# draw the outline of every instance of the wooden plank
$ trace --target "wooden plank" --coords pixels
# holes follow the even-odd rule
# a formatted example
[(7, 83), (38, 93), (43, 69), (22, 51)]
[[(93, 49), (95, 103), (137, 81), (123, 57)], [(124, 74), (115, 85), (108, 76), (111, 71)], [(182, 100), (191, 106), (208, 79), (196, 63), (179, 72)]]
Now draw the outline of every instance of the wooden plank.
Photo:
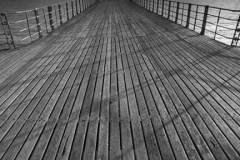
[[(34, 110), (34, 111), (27, 120), (27, 121), (19, 133), (20, 136), (22, 133), (23, 132), (29, 131), (30, 132), (34, 126), (37, 121), (41, 123), (41, 120), (38, 119), (40, 115), (44, 110), (44, 109), (47, 105), (47, 103), (50, 97), (49, 97), (47, 93), (49, 93), (49, 91), (51, 96), (51, 91), (52, 93), (55, 89), (55, 88), (62, 78), (64, 76), (62, 74), (56, 75), (56, 78), (53, 86), (52, 84), (51, 86), (47, 92), (46, 92), (46, 96), (43, 96), (43, 97), (39, 102)], [(17, 142), (19, 141), (24, 141), (27, 135), (23, 136), (20, 138), (16, 138), (13, 144), (9, 147), (11, 148), (10, 151), (15, 151), (15, 154), (12, 154), (8, 155), (7, 153), (3, 156), (7, 156), (9, 158), (14, 156), (17, 152), (16, 150), (20, 147), (21, 147), (20, 143)], [(60, 65), (55, 72), (59, 72), (61, 68), (67, 67), (69, 65), (69, 61), (63, 61)], [(40, 129), (39, 127), (37, 131), (35, 129), (33, 133), (39, 133), (38, 131), (41, 131), (41, 127)], [(47, 109), (47, 113), (49, 113), (48, 111), (52, 111), (48, 109)], [(17, 145), (13, 145), (15, 143), (19, 144)], [(53, 107), (55, 105), (49, 105)], [(43, 118), (48, 118), (47, 116)], [(12, 148), (11, 146), (15, 146), (13, 147)], [(60, 67), (61, 65), (62, 67)]]
[[(75, 88), (74, 88), (70, 94), (71, 99), (69, 97), (66, 103), (68, 106), (72, 106), (73, 107), (66, 108), (64, 109), (62, 117), (60, 117), (61, 123), (58, 124), (56, 129), (55, 130), (54, 134), (55, 136), (51, 140), (50, 146), (48, 146), (50, 150), (50, 152), (47, 151), (44, 157), (45, 158), (47, 159), (52, 158), (56, 156), (63, 158), (65, 158), (69, 156), (72, 141), (74, 133), (78, 120), (75, 114), (71, 115), (71, 110), (72, 112), (76, 111), (76, 107), (79, 107), (76, 105), (72, 105), (74, 104), (75, 96), (73, 95), (76, 95), (79, 89), (78, 86), (80, 87), (82, 76), (85, 74), (81, 74), (85, 72), (85, 66), (86, 68), (88, 62), (89, 56), (86, 56), (85, 61), (82, 68), (79, 72), (79, 73), (74, 85), (77, 87)], [(87, 49), (91, 44), (92, 39), (91, 38), (89, 42), (87, 38), (86, 40), (87, 40), (81, 48), (85, 48), (84, 53), (84, 55), (87, 55)], [(80, 66), (82, 66), (81, 64), (83, 60), (82, 58), (78, 63), (76, 67), (78, 70)], [(71, 130), (73, 131), (69, 131), (69, 128), (73, 129)], [(58, 146), (61, 145), (61, 146), (58, 150)], [(62, 143), (63, 145), (59, 144)]]
[[(61, 112), (65, 112), (63, 110), (64, 105), (67, 104), (68, 99), (72, 99), (69, 97), (73, 97), (71, 94), (72, 90), (72, 86), (77, 86), (75, 85), (74, 84), (75, 80), (78, 73), (78, 70), (73, 68), (78, 67), (77, 66), (77, 63), (80, 63), (84, 56), (82, 53), (82, 49), (80, 52), (79, 49), (81, 45), (78, 45), (78, 47), (74, 50), (73, 54), (74, 56), (76, 52), (77, 53), (73, 61), (69, 67), (70, 71), (72, 70), (72, 73), (64, 89), (63, 89), (58, 101), (55, 106), (53, 111), (49, 118), (45, 127), (40, 136), (37, 144), (32, 154), (31, 155), (32, 159), (42, 158), (45, 151), (47, 147), (48, 141), (50, 140), (51, 134), (53, 134), (54, 129), (57, 124), (58, 123), (62, 123), (62, 121), (60, 121), (60, 117), (59, 117)], [(82, 43), (81, 44), (84, 42), (84, 39), (81, 40)], [(70, 69), (72, 68), (75, 70)]]
[[(149, 94), (147, 88), (146, 83), (143, 78), (142, 74), (140, 74), (142, 71), (140, 67), (142, 66), (138, 65), (135, 64), (139, 64), (138, 60), (136, 56), (136, 50), (134, 47), (135, 51), (135, 55), (133, 52), (132, 56), (133, 60), (134, 68), (132, 68), (132, 72), (139, 73), (132, 78), (137, 78), (134, 80), (134, 84), (137, 100), (138, 105), (142, 123), (145, 141), (147, 147), (148, 155), (149, 159), (161, 159), (160, 153), (159, 152), (158, 147), (154, 133), (152, 126), (152, 124), (149, 118), (148, 108), (146, 99), (148, 99), (148, 97), (143, 97), (148, 95)], [(136, 43), (133, 43), (133, 47), (135, 44)]]
[[(20, 84), (15, 85), (1, 97), (2, 99), (3, 105), (2, 103), (1, 113), (0, 111), (1, 115), (7, 108), (7, 106), (11, 105), (11, 104), (21, 93), (22, 92), (29, 86), (32, 81), (34, 81), (37, 76), (40, 77), (40, 76), (44, 70), (42, 70), (48, 67), (48, 63), (52, 63), (50, 61), (55, 57), (50, 57), (52, 58), (46, 58), (41, 61), (40, 62), (40, 63), (36, 65), (38, 66), (34, 66), (33, 70), (30, 69), (29, 73), (27, 75), (23, 76), (22, 81), (18, 82)], [(53, 54), (55, 52), (50, 52), (50, 54)], [(3, 92), (5, 91), (3, 90), (2, 90)], [(25, 97), (23, 96), (22, 96), (23, 98)], [(40, 66), (42, 65), (43, 67)], [(47, 67), (44, 66), (46, 65)]]
[[(211, 88), (216, 88), (216, 91), (218, 94), (220, 96), (237, 112), (239, 113), (239, 108), (236, 103), (237, 99), (239, 99), (239, 94), (237, 90), (235, 89), (238, 87), (235, 82), (238, 81), (235, 76), (232, 76), (228, 74), (230, 76), (225, 76), (226, 72), (224, 74), (221, 70), (219, 73), (217, 68), (217, 70), (212, 67), (211, 65), (214, 65), (211, 63), (207, 63), (206, 66), (208, 67), (207, 72), (203, 72), (203, 73), (213, 84), (210, 83), (209, 85), (214, 87)], [(232, 117), (237, 118), (235, 115), (230, 112), (229, 115), (230, 113)], [(229, 108), (231, 112), (231, 110), (233, 109)], [(222, 101), (222, 103), (226, 103), (224, 102)], [(193, 55), (194, 57), (196, 56), (194, 55)], [(228, 105), (223, 105), (226, 106)], [(219, 90), (218, 88), (219, 86)], [(230, 88), (232, 89), (229, 89)]]
[(137, 102), (134, 89), (132, 80), (132, 76), (130, 70), (133, 65), (132, 60), (129, 60), (129, 58), (130, 50), (126, 38), (124, 41), (126, 52), (126, 56), (127, 57), (123, 56), (123, 61), (124, 65), (126, 86), (128, 100), (130, 116), (131, 118), (131, 123), (133, 138), (134, 150), (136, 154), (136, 159), (148, 159), (146, 146), (144, 142), (144, 137), (141, 124), (141, 121), (138, 109)]
[[(232, 154), (236, 156), (236, 153), (233, 152)], [(198, 98), (201, 99), (202, 101), (202, 98)], [(216, 132), (216, 127), (215, 130)], [(230, 152), (229, 150), (228, 152)], [(196, 84), (195, 83), (195, 85), (196, 85)], [(206, 104), (205, 105), (206, 107)], [(218, 137), (219, 137), (219, 136), (218, 135)], [(222, 141), (222, 140), (221, 139), (221, 141)]]
[[(57, 152), (59, 147), (59, 143), (61, 143), (61, 137), (65, 130), (66, 124), (71, 121), (69, 117), (71, 112), (71, 110), (73, 110), (72, 106), (75, 100), (75, 96), (77, 93), (79, 89), (81, 83), (83, 79), (84, 74), (86, 69), (86, 65), (88, 62), (88, 60), (86, 58), (87, 53), (87, 49), (84, 48), (90, 40), (88, 39), (84, 39), (84, 41), (82, 45), (80, 50), (77, 50), (77, 52), (81, 53), (81, 56), (75, 67), (76, 69), (77, 74), (73, 84), (70, 92), (65, 103), (66, 104), (60, 104), (64, 106), (63, 107), (63, 108), (60, 115), (59, 114), (58, 122), (56, 121), (55, 128), (52, 134), (52, 138), (49, 141), (49, 145), (48, 145), (44, 155), (41, 155), (44, 157), (41, 159), (50, 159), (56, 157)], [(65, 106), (70, 106), (68, 107), (64, 107)], [(81, 67), (81, 69), (78, 68)]]
[(117, 55), (116, 53), (117, 59), (117, 64), (118, 76), (119, 100), (120, 120), (121, 139), (122, 151), (122, 156), (124, 160), (130, 160), (134, 159), (133, 144), (130, 121), (128, 101), (126, 93), (126, 86), (123, 62), (125, 60), (122, 58), (122, 54), (125, 52), (120, 50), (120, 44), (121, 38), (120, 40), (118, 36), (117, 38), (119, 40), (115, 43), (117, 43)]
[[(71, 130), (68, 132), (72, 132), (71, 134), (67, 133), (67, 134), (71, 135), (68, 137), (70, 137), (65, 146), (66, 146), (66, 156), (63, 157), (63, 159), (66, 159), (70, 155), (71, 149), (72, 144), (75, 132), (73, 131), (75, 130), (71, 131), (72, 128), (72, 124), (74, 127), (74, 128), (79, 127), (82, 125), (86, 126), (87, 127), (86, 125), (88, 125), (88, 121), (85, 119), (90, 117), (87, 117), (87, 113), (85, 114), (85, 111), (82, 111), (80, 115), (83, 114), (85, 115), (86, 117), (81, 120), (81, 115), (79, 120), (81, 123), (78, 127), (76, 123), (70, 124), (66, 130), (66, 132), (69, 130)], [(97, 43), (98, 43), (99, 39), (97, 39), (93, 38), (95, 39), (91, 42), (90, 46), (94, 46), (93, 48), (91, 52), (91, 56), (95, 56), (95, 60), (92, 62), (90, 62), (90, 65), (93, 65), (93, 67), (97, 67), (98, 61), (98, 55), (95, 54), (95, 50), (96, 52), (98, 47), (97, 44), (95, 47), (94, 44)], [(93, 97), (93, 93), (91, 93), (91, 89), (90, 89), (92, 86), (94, 90), (94, 85), (88, 84), (90, 87), (87, 91), (86, 94), (87, 97), (88, 95), (88, 94)], [(87, 102), (87, 104), (84, 109), (90, 112), (90, 103), (92, 102)], [(91, 76), (96, 76), (96, 74), (92, 75), (91, 73), (90, 77), (93, 84), (95, 84), (95, 81), (97, 79)], [(79, 154), (82, 156), (85, 149), (85, 143), (82, 143), (83, 146), (84, 144), (83, 148), (80, 148), (81, 153)], [(85, 135), (86, 133), (83, 133), (83, 135), (80, 135), (82, 139), (86, 142), (86, 137)], [(89, 35), (93, 33), (89, 32)], [(88, 128), (86, 128), (86, 132), (87, 132)], [(74, 144), (72, 148), (76, 147), (74, 146)], [(85, 100), (88, 101), (88, 100), (89, 99)], [(81, 131), (80, 131), (81, 133), (83, 132)], [(61, 149), (60, 152), (61, 154)], [(97, 18), (96, 16), (95, 18)], [(79, 130), (78, 128), (77, 130)], [(94, 71), (94, 68), (93, 69)], [(71, 120), (71, 117), (70, 118)]]
[[(0, 147), (0, 159), (127, 159), (180, 159), (239, 159), (240, 138), (239, 123), (240, 110), (238, 104), (240, 97), (239, 89), (238, 60), (237, 50), (228, 49), (225, 45), (219, 45), (204, 36), (200, 36), (182, 27), (145, 10), (129, 2), (105, 1), (93, 6), (58, 30), (38, 44), (30, 45), (18, 51), (14, 51), (0, 60), (0, 106), (0, 140), (4, 147)], [(154, 1), (149, 1), (150, 9)]]
[[(41, 93), (40, 91), (42, 90), (42, 88), (39, 92), (36, 90), (32, 91), (33, 95), (30, 95), (27, 97), (27, 101), (24, 103), (20, 105), (22, 106), (18, 108), (21, 110), (16, 110), (19, 112), (14, 113), (11, 119), (9, 119), (9, 123), (11, 124), (5, 123), (4, 125), (9, 128), (10, 128), (13, 123), (17, 120), (18, 125), (14, 124), (13, 129), (11, 129), (11, 133), (9, 138), (9, 136), (6, 137), (10, 139), (11, 139), (10, 137), (12, 136), (11, 134), (16, 134), (19, 132), (17, 132), (25, 122), (26, 121), (28, 117), (27, 115), (31, 114), (31, 113), (35, 106), (31, 104), (37, 104), (41, 97), (33, 100), (35, 101), (29, 101), (31, 100), (30, 97), (31, 97), (38, 92), (38, 93), (43, 94), (44, 92)], [(59, 62), (54, 64), (56, 65), (54, 65), (48, 70), (47, 75), (51, 73), (55, 70), (58, 65), (58, 64), (64, 57), (63, 56), (59, 58), (61, 59), (57, 59), (58, 61)], [(49, 76), (46, 77), (40, 81), (40, 85), (43, 85), (47, 81), (48, 81)], [(19, 113), (23, 112), (24, 110), (24, 114), (21, 115), (22, 118), (18, 119), (16, 118), (20, 115)], [(9, 145), (11, 141), (7, 141), (8, 146)], [(28, 106), (29, 106), (27, 110), (25, 109), (27, 105)], [(2, 127), (2, 128), (4, 132), (5, 127)], [(38, 85), (36, 89), (40, 89)], [(29, 123), (31, 122), (29, 121), (28, 121)], [(7, 149), (7, 148), (8, 147), (4, 148)], [(51, 77), (50, 79), (52, 79)], [(6, 129), (5, 131), (7, 131)], [(14, 140), (13, 138), (12, 140)]]
[[(109, 122), (110, 116), (109, 118), (110, 94), (110, 80), (111, 76), (110, 74), (111, 68), (110, 70), (111, 65), (110, 61), (111, 55), (111, 38), (104, 38), (104, 46), (102, 52), (103, 56), (105, 53), (104, 61), (105, 59), (104, 76), (103, 87), (102, 94), (101, 107), (100, 118), (99, 131), (99, 135), (98, 139), (99, 139), (97, 148), (97, 158), (98, 160), (103, 159), (109, 159), (109, 152), (108, 154), (109, 148)], [(109, 26), (104, 27), (105, 28)], [(104, 34), (104, 29), (103, 32)]]
[[(110, 104), (109, 108), (110, 116), (109, 118), (110, 122), (110, 137), (109, 142), (110, 148), (109, 155), (109, 159), (121, 159), (122, 154), (121, 151), (121, 137), (120, 128), (119, 123), (120, 125), (120, 119), (119, 115), (120, 115), (119, 111), (118, 88), (118, 79), (117, 74), (118, 70), (117, 66), (116, 45), (116, 41), (114, 37), (112, 37), (111, 40), (111, 52), (112, 52), (110, 60), (111, 66), (111, 70), (110, 97)], [(110, 15), (110, 24), (112, 20)]]
[[(65, 143), (67, 139), (68, 141), (68, 136), (66, 136), (62, 137), (65, 131), (67, 124), (68, 121), (73, 123), (76, 124), (76, 116), (75, 119), (70, 120), (70, 116), (71, 110), (74, 110), (74, 108), (70, 107), (69, 108), (65, 108), (61, 117), (60, 118), (61, 123), (58, 123), (56, 127), (58, 128), (54, 131), (54, 138), (51, 139), (50, 144), (48, 147), (49, 148), (44, 156), (44, 159), (51, 159), (56, 156), (57, 156), (58, 148), (58, 147), (60, 144), (61, 143)], [(87, 56), (88, 48), (92, 40), (93, 39), (88, 40), (87, 38), (84, 44), (86, 45), (80, 47), (83, 49), (84, 49), (83, 54), (84, 55), (86, 55), (86, 57), (84, 58), (86, 62), (83, 63), (83, 70), (80, 70), (76, 82), (75, 82), (77, 86), (79, 86), (81, 83), (82, 75), (83, 77), (85, 70), (85, 66), (86, 68), (89, 58), (89, 56)], [(64, 155), (67, 148), (65, 148), (67, 146), (65, 144), (61, 146), (61, 151), (58, 152), (62, 152), (61, 153), (58, 154), (61, 155), (66, 156)], [(71, 104), (73, 104), (75, 99), (76, 98), (72, 97), (66, 102), (69, 106), (74, 106)], [(78, 87), (76, 87), (76, 88), (71, 91), (74, 92), (70, 94), (74, 95), (72, 94), (76, 95), (78, 90)], [(64, 148), (64, 152), (62, 149)], [(61, 139), (64, 138), (64, 140)], [(63, 153), (64, 153), (64, 154), (60, 154)], [(83, 76), (82, 74), (83, 72)], [(78, 80), (80, 81), (77, 81)], [(72, 123), (71, 124), (72, 126)]]
[[(82, 158), (85, 159), (91, 159), (93, 160), (97, 156), (95, 152), (97, 150), (96, 147), (97, 143), (98, 131), (99, 117), (101, 100), (102, 84), (102, 78), (101, 72), (103, 72), (103, 67), (104, 61), (101, 61), (102, 57), (100, 56), (102, 56), (98, 50), (100, 48), (98, 44), (100, 40), (98, 36), (94, 45), (93, 53), (97, 53), (96, 58), (94, 63), (94, 67), (92, 71), (92, 73), (95, 73), (94, 78), (96, 80), (95, 84), (95, 88), (93, 92), (93, 100), (91, 106), (87, 106), (90, 108), (89, 119), (88, 129), (87, 130), (84, 151)], [(98, 25), (101, 25), (100, 20), (103, 20), (100, 18), (97, 26), (96, 27), (96, 28), (100, 26)], [(101, 28), (98, 28), (98, 32), (101, 32)]]
[[(166, 88), (169, 93), (172, 100), (175, 105), (176, 109), (179, 112), (174, 116), (178, 117), (178, 116), (182, 118), (186, 128), (187, 129), (189, 133), (188, 133), (192, 138), (193, 143), (194, 141), (194, 145), (199, 146), (198, 150), (205, 159), (213, 159), (213, 157), (210, 152), (204, 141), (201, 136), (197, 130), (195, 125), (192, 122), (190, 117), (187, 113), (185, 109), (184, 110), (183, 105), (179, 98), (176, 95), (174, 90), (176, 90), (176, 86), (174, 83), (174, 82), (171, 77), (167, 75), (166, 78), (167, 78), (169, 82), (166, 83), (169, 83), (169, 84), (164, 86), (168, 86), (167, 88)], [(170, 65), (165, 66), (169, 68), (166, 68), (169, 70), (173, 69), (168, 67)], [(191, 109), (187, 104), (186, 106), (188, 109), (189, 110)], [(172, 61), (168, 62), (168, 63), (172, 65)], [(173, 87), (170, 87), (170, 84), (169, 86), (170, 83), (171, 85)], [(191, 149), (186, 149), (189, 150)], [(177, 95), (179, 95), (178, 93)], [(198, 158), (200, 158), (199, 156)], [(196, 153), (195, 154), (196, 156)]]

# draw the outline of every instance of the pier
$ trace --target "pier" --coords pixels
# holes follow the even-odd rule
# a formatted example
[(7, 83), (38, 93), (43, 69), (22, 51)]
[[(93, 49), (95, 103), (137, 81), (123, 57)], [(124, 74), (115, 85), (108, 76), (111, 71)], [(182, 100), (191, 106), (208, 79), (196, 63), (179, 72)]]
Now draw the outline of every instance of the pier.
[[(217, 41), (207, 36), (196, 32), (163, 16), (156, 14), (157, 8), (147, 9), (141, 6), (143, 1), (111, 0), (101, 0), (96, 2), (92, 1), (76, 14), (72, 12), (71, 19), (53, 30), (46, 36), (39, 30), (35, 30), (39, 39), (21, 47), (8, 51), (0, 51), (0, 160), (30, 160), (34, 159), (43, 160), (96, 160), (216, 160), (240, 160), (240, 49)], [(32, 38), (30, 32), (28, 38)], [(7, 43), (13, 48), (13, 44)]]

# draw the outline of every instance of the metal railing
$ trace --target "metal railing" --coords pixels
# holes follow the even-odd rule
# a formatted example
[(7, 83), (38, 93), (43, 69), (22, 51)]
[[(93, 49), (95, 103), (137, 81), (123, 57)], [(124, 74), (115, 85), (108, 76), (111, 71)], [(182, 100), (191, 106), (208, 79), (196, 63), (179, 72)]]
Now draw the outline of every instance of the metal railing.
[(47, 35), (55, 29), (82, 12), (98, 1), (99, 0), (76, 0), (72, 1), (69, 1), (44, 7), (39, 8), (35, 8), (31, 10), (20, 11), (14, 12), (10, 12), (0, 13), (0, 50), (5, 49), (10, 49), (15, 48), (19, 46), (25, 45), (42, 37)]
[(206, 35), (214, 39), (233, 46), (239, 46), (240, 30), (240, 10), (234, 10), (209, 6), (194, 4), (163, 0), (133, 0), (133, 2), (149, 10), (166, 18), (184, 26), (185, 27), (195, 31), (203, 35)]

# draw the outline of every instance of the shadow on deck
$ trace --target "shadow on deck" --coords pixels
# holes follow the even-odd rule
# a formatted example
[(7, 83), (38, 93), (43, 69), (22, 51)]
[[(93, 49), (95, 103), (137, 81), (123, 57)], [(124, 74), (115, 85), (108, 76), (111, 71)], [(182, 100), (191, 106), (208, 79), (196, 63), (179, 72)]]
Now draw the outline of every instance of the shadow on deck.
[(91, 7), (82, 14), (60, 28), (50, 35), (25, 47), (1, 55), (0, 72), (0, 159), (48, 159), (82, 159), (86, 160), (95, 159), (133, 159), (144, 160), (151, 159), (164, 160), (177, 159), (181, 160), (188, 159), (225, 159), (239, 160), (240, 151), (240, 88), (239, 84), (240, 76), (240, 58), (239, 49), (228, 46), (196, 33), (146, 10), (128, 1), (101, 1)]

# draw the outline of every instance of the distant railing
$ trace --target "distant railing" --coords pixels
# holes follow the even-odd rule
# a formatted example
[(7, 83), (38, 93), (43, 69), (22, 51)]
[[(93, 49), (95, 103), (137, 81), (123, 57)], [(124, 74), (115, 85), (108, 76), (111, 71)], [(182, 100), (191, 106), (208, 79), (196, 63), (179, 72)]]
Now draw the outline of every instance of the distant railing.
[(131, 0), (135, 3), (145, 8), (166, 18), (184, 26), (185, 27), (195, 31), (202, 35), (206, 35), (212, 38), (232, 46), (239, 46), (240, 30), (240, 10), (233, 10), (215, 7), (194, 4), (163, 0)]
[(72, 1), (68, 1), (63, 3), (51, 5), (46, 7), (36, 8), (32, 10), (21, 11), (15, 12), (10, 12), (0, 13), (0, 50), (5, 49), (10, 49), (15, 48), (22, 45), (25, 45), (40, 38), (47, 35), (51, 32), (56, 28), (62, 25), (67, 21), (71, 19), (98, 1), (99, 0), (76, 0)]

